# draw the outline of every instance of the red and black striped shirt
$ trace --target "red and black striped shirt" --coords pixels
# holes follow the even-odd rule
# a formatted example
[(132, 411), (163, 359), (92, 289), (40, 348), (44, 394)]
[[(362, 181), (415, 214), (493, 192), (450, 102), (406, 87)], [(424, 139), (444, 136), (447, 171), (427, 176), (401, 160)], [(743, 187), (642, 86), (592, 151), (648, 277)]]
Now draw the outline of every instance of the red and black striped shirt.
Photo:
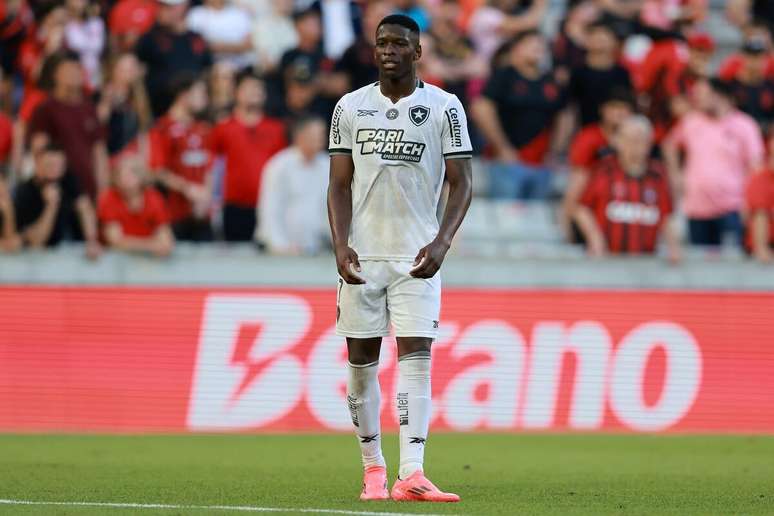
[(640, 177), (631, 176), (624, 171), (615, 156), (610, 156), (601, 161), (581, 199), (581, 203), (589, 208), (594, 214), (596, 221), (604, 235), (610, 252), (616, 254), (630, 254), (651, 253), (655, 251), (660, 229), (672, 211), (672, 201), (667, 176), (661, 164), (654, 160), (649, 163), (647, 171)]

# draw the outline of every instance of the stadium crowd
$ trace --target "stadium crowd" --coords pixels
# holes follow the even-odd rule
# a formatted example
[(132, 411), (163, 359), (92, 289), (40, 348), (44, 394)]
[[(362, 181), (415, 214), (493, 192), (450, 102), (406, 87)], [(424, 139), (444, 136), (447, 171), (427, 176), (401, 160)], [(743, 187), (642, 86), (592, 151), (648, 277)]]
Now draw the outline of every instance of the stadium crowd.
[[(708, 0), (568, 0), (558, 27), (548, 27), (549, 0), (314, 0), (0, 0), (0, 251), (53, 246), (66, 239), (83, 240), (88, 257), (96, 258), (107, 247), (168, 257), (177, 241), (255, 241), (266, 253), (315, 254), (330, 246), (325, 211), (328, 166), (326, 133), (334, 104), (344, 93), (378, 80), (372, 59), (375, 29), (382, 17), (398, 11), (413, 17), (423, 30), (419, 76), (456, 94), (466, 106), (474, 145), (488, 179), (485, 198), (555, 203), (568, 242), (585, 244), (590, 255), (655, 253), (661, 240), (671, 261), (679, 261), (682, 244), (717, 246), (732, 240), (760, 261), (771, 262), (774, 239), (774, 61), (771, 30), (774, 25), (774, 1), (729, 0), (724, 19), (741, 33), (741, 47), (718, 63), (713, 35), (705, 31)], [(687, 218), (687, 234), (683, 236), (675, 221), (676, 212)]]

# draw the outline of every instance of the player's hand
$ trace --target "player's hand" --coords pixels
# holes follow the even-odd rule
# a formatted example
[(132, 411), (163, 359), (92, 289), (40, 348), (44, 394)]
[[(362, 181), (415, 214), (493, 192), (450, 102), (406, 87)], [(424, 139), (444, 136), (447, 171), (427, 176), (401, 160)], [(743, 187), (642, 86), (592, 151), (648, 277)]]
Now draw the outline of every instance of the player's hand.
[(449, 244), (435, 240), (421, 249), (420, 249), (414, 261), (413, 266), (409, 273), (412, 277), (419, 278), (432, 278), (440, 268), (449, 249)]
[(354, 272), (362, 272), (357, 253), (347, 245), (335, 248), (335, 254), (338, 272), (342, 279), (349, 284), (366, 284), (365, 280), (356, 274)]

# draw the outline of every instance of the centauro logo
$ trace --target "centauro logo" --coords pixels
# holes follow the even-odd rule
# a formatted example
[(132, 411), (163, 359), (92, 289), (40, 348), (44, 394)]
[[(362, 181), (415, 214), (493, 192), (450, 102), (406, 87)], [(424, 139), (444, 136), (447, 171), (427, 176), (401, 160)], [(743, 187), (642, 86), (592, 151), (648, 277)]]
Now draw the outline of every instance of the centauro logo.
[(381, 154), (382, 159), (403, 161), (420, 162), (426, 145), (423, 143), (407, 141), (403, 141), (404, 130), (388, 129), (360, 129), (357, 134), (356, 143), (361, 144), (360, 151), (361, 155), (377, 154)]

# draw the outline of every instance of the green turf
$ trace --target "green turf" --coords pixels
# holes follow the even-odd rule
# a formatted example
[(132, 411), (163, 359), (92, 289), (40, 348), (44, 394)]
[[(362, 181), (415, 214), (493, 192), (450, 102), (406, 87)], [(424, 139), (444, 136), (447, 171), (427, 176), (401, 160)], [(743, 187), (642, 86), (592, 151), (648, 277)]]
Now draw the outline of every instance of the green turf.
[[(428, 475), (443, 488), (460, 493), (464, 501), (459, 504), (400, 504), (392, 502), (362, 503), (355, 501), (360, 487), (359, 455), (354, 437), (346, 435), (130, 436), (32, 436), (0, 435), (0, 499), (153, 503), (343, 509), (347, 510), (497, 515), (652, 514), (691, 515), (774, 514), (774, 437), (659, 436), (436, 434), (429, 440), (426, 461)], [(41, 514), (160, 514), (247, 514), (229, 511), (155, 510), (0, 505), (0, 514), (36, 515)], [(390, 434), (385, 437), (385, 450), (392, 479), (397, 461), (397, 438)]]

